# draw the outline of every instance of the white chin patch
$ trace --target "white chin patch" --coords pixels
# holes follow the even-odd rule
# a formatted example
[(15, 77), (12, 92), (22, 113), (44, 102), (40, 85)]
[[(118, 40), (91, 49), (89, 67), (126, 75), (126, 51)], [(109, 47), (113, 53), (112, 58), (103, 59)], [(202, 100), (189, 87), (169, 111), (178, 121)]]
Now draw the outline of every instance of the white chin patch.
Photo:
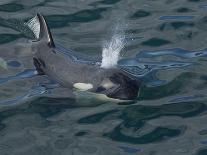
[(90, 83), (76, 83), (72, 86), (75, 88), (80, 90), (81, 91), (86, 91), (93, 88), (93, 85)]
[(35, 36), (36, 39), (39, 39), (40, 31), (40, 24), (39, 20), (37, 16), (36, 16), (31, 19), (26, 23), (25, 23), (31, 30)]

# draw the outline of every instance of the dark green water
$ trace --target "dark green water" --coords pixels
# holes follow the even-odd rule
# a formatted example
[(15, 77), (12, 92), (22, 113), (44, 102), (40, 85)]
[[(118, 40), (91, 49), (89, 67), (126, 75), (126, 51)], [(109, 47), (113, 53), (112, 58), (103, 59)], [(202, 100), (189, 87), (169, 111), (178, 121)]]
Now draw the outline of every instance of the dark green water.
[[(107, 155), (203, 155), (207, 155), (207, 68), (207, 2), (202, 0), (83, 0), (0, 0), (0, 110), (0, 155), (20, 155), (24, 154), (39, 155)], [(55, 42), (65, 47), (84, 54), (101, 56), (103, 44), (114, 35), (114, 27), (119, 27), (116, 33), (125, 34), (126, 46), (122, 52), (123, 58), (118, 64), (143, 80), (138, 99), (133, 103), (122, 103), (104, 102), (89, 98), (81, 98), (81, 93), (76, 99), (68, 97), (68, 90), (55, 85), (45, 76), (35, 76), (30, 43), (28, 43), (29, 33), (22, 24), (38, 12), (42, 13), (46, 18), (51, 29)]]

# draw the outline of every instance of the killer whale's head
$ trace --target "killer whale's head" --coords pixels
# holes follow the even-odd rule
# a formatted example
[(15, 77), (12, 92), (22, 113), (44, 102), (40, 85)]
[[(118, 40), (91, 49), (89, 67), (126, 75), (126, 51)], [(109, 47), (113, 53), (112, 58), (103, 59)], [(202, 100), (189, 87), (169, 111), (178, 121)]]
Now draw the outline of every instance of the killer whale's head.
[(102, 76), (105, 76), (99, 85), (95, 90), (96, 94), (97, 93), (103, 94), (110, 98), (118, 99), (123, 100), (134, 100), (137, 98), (139, 90), (140, 85), (140, 81), (137, 79), (117, 69), (117, 70), (110, 72), (110, 74), (106, 74)]

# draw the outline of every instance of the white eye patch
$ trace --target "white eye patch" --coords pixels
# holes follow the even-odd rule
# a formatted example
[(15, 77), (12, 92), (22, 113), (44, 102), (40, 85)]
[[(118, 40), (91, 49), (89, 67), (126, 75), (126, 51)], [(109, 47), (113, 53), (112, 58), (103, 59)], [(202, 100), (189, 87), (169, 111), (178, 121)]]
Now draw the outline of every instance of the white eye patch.
[(101, 86), (102, 86), (107, 89), (109, 89), (113, 87), (114, 85), (114, 83), (111, 83), (113, 82), (108, 79), (106, 79), (102, 81)]
[(73, 87), (82, 91), (86, 91), (93, 88), (93, 85), (90, 83), (75, 83), (73, 86)]

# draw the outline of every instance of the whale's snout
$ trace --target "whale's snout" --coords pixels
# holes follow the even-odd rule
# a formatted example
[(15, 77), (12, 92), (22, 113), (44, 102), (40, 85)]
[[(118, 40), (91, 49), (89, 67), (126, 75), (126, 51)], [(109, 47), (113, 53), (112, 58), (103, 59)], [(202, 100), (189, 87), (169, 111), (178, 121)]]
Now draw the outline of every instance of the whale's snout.
[(140, 85), (140, 81), (137, 80), (130, 77), (125, 74), (121, 73), (115, 73), (111, 75), (103, 80), (101, 84), (97, 89), (96, 92), (99, 93), (104, 94), (109, 97), (111, 98), (123, 100), (133, 100), (137, 98)]

